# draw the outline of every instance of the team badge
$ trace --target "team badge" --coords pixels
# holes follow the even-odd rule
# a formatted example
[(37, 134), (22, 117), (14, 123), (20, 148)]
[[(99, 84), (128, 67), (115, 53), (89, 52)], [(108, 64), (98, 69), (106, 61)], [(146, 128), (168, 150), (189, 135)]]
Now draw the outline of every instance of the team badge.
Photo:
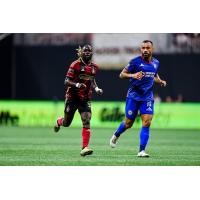
[(155, 69), (157, 68), (156, 64), (153, 65)]

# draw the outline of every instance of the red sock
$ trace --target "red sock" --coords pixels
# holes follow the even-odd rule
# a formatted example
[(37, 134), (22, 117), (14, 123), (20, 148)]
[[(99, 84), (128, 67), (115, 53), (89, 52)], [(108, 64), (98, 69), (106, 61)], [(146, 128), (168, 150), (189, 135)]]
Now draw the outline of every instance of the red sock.
[(57, 119), (57, 124), (60, 126), (64, 125), (63, 124), (63, 122), (64, 118), (61, 117)]
[(88, 146), (90, 138), (90, 128), (83, 128), (82, 131), (82, 144), (83, 148)]

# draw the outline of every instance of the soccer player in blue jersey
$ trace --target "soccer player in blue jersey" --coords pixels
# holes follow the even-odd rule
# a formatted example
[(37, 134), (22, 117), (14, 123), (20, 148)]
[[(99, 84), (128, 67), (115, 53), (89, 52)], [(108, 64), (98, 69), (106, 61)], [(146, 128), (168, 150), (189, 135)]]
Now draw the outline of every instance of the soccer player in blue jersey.
[(110, 140), (110, 145), (112, 148), (116, 147), (117, 141), (122, 133), (127, 129), (131, 128), (137, 115), (139, 110), (141, 116), (142, 122), (142, 127), (140, 133), (140, 146), (139, 150), (138, 157), (150, 157), (145, 151), (146, 146), (148, 142), (150, 130), (150, 127), (154, 112), (154, 106), (153, 93), (152, 89), (153, 87), (153, 83), (155, 82), (165, 87), (167, 82), (161, 79), (158, 74), (159, 61), (152, 56), (153, 50), (153, 42), (149, 40), (143, 40), (141, 47), (141, 55), (131, 60), (128, 65), (124, 68), (120, 74), (121, 79), (130, 79), (130, 85), (128, 91), (126, 100), (125, 115), (125, 119), (120, 125)]

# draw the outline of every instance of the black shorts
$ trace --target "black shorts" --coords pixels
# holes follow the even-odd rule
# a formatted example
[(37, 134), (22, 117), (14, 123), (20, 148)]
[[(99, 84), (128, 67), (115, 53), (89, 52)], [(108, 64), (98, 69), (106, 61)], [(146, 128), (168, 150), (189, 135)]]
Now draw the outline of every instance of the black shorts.
[(79, 113), (86, 112), (90, 112), (91, 114), (91, 101), (89, 100), (84, 101), (78, 100), (72, 100), (66, 99), (65, 102), (65, 108), (64, 112), (67, 113), (75, 113), (78, 108)]

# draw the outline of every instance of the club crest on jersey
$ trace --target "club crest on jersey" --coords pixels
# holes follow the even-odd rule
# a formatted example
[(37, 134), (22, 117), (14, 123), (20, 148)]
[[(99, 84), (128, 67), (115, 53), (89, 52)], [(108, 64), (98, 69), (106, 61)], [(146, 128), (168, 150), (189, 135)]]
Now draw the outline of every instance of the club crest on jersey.
[(157, 66), (156, 63), (155, 65), (154, 63), (153, 65), (156, 70)]
[(132, 115), (133, 113), (130, 109), (128, 112), (129, 115)]

